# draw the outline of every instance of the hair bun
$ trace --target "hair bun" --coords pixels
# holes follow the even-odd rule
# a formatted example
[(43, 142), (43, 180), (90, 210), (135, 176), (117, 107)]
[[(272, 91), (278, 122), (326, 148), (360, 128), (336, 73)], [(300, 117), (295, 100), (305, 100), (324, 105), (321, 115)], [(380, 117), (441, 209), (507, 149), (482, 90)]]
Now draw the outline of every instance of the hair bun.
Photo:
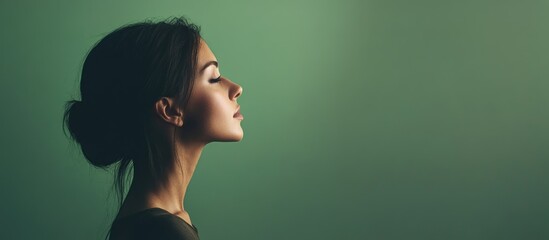
[(122, 142), (117, 131), (111, 127), (113, 124), (109, 122), (109, 118), (108, 113), (102, 112), (100, 108), (78, 100), (69, 101), (70, 107), (64, 116), (68, 118), (67, 122), (68, 128), (73, 139), (79, 144), (86, 159), (92, 164), (98, 167), (104, 168), (118, 161), (123, 157), (121, 143)]

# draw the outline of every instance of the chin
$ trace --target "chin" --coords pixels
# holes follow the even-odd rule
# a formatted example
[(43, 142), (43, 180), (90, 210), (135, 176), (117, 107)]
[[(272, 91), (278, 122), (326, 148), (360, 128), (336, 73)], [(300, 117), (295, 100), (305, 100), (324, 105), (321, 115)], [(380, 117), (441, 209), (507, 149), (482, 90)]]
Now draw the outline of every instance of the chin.
[(231, 142), (237, 142), (242, 140), (243, 138), (243, 132), (238, 133), (232, 134), (234, 135), (230, 137), (228, 141)]
[(237, 142), (242, 140), (243, 138), (243, 132), (241, 129), (240, 131), (236, 131), (229, 133), (223, 134), (223, 136), (216, 137), (214, 138), (215, 140), (213, 141), (222, 142)]
[(214, 142), (238, 142), (242, 140), (242, 137), (239, 138), (237, 137), (233, 138), (224, 138), (215, 140)]

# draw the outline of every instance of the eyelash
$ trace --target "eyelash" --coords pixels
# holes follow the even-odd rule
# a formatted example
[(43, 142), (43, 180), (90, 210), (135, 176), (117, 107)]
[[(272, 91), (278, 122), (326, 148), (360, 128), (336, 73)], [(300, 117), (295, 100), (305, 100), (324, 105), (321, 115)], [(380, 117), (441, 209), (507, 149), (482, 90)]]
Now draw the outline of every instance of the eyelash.
[(210, 82), (212, 83), (216, 83), (221, 81), (221, 74), (219, 77), (215, 79), (211, 79)]

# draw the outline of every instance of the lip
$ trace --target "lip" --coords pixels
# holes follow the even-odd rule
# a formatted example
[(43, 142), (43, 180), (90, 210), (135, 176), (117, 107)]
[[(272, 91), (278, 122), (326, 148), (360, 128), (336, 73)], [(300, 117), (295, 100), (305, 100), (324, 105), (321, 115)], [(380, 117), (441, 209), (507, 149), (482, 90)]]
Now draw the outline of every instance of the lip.
[(241, 119), (242, 120), (244, 118), (242, 114), (240, 112), (240, 106), (238, 106), (236, 111), (234, 115), (233, 114), (233, 118)]

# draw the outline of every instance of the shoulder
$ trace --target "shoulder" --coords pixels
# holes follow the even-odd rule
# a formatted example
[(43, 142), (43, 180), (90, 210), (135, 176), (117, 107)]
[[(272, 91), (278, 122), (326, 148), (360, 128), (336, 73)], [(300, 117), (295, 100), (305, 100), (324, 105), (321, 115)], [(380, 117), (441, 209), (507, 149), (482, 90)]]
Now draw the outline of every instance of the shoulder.
[(192, 229), (183, 222), (176, 216), (167, 214), (163, 215), (159, 215), (151, 217), (142, 222), (141, 227), (141, 231), (144, 236), (148, 237), (144, 239), (160, 239), (173, 240), (191, 240), (198, 239), (195, 233), (193, 233)]
[(118, 223), (118, 232), (125, 232), (134, 237), (130, 239), (143, 240), (155, 239), (174, 240), (198, 240), (198, 233), (184, 222), (178, 217), (167, 212), (162, 211), (160, 210), (152, 209), (147, 211), (132, 219), (127, 219), (122, 223)]

